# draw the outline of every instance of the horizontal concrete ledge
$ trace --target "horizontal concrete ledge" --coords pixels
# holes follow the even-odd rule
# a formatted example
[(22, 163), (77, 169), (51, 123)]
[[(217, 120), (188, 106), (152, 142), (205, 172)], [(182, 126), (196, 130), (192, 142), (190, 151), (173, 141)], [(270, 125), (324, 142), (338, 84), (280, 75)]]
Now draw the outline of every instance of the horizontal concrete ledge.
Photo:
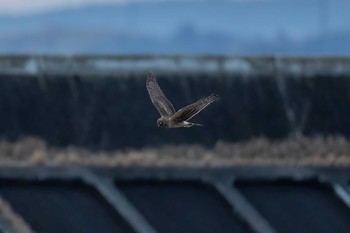
[(127, 181), (142, 179), (148, 180), (152, 179), (161, 180), (168, 179), (173, 180), (173, 179), (185, 181), (192, 180), (199, 180), (206, 182), (217, 181), (217, 180), (230, 182), (236, 180), (275, 180), (276, 178), (287, 179), (298, 181), (318, 178), (321, 182), (337, 182), (341, 183), (348, 182), (350, 175), (350, 167), (327, 167), (321, 168), (293, 166), (238, 166), (210, 168), (195, 168), (165, 167), (161, 168), (157, 167), (122, 167), (84, 166), (32, 166), (30, 167), (0, 167), (0, 179), (42, 180), (58, 179), (63, 180), (75, 180), (83, 177), (90, 172), (100, 177), (109, 178), (113, 177), (119, 179)]
[(287, 75), (300, 76), (327, 75), (331, 74), (333, 76), (350, 74), (350, 57), (276, 57), (272, 56), (262, 57), (209, 56), (102, 56), (95, 55), (77, 56), (56, 56), (24, 55), (20, 56), (16, 55), (0, 56), (0, 74), (27, 75), (91, 75), (95, 76), (104, 75), (118, 75), (138, 73), (145, 73), (149, 71), (153, 71), (157, 73), (229, 73), (241, 75)]

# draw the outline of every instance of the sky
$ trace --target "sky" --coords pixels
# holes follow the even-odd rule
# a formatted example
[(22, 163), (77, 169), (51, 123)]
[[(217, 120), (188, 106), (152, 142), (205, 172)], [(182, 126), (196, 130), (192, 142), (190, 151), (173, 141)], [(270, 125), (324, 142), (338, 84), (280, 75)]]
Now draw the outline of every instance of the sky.
[(0, 0), (0, 54), (25, 53), (105, 53), (182, 53), (186, 52), (209, 53), (223, 53), (227, 54), (238, 53), (271, 54), (288, 52), (301, 54), (305, 53), (350, 54), (350, 47), (348, 42), (350, 37), (350, 0)]
[(97, 3), (101, 4), (102, 3), (106, 4), (111, 3), (124, 3), (129, 1), (127, 0), (0, 0), (0, 14), (5, 15), (13, 15), (30, 14), (44, 11), (60, 9), (64, 8), (77, 7)]
[[(80, 7), (93, 4), (125, 4), (139, 2), (159, 2), (172, 1), (183, 2), (187, 0), (0, 0), (0, 15), (17, 15), (30, 14), (40, 12), (60, 9), (69, 8)], [(237, 1), (235, 2), (243, 1), (250, 2), (273, 1), (282, 1), (280, 0), (226, 0), (229, 1)], [(203, 1), (201, 0), (194, 0), (197, 1)]]

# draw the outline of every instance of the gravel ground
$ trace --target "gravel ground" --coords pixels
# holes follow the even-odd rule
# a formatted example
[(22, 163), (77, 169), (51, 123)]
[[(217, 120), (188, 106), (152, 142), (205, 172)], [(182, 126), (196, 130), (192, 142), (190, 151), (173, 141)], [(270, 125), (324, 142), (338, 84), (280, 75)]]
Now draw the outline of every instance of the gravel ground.
[(327, 137), (302, 137), (273, 141), (263, 138), (258, 138), (247, 141), (234, 143), (221, 142), (217, 142), (214, 147), (208, 148), (198, 145), (169, 145), (158, 148), (145, 148), (138, 150), (133, 149), (125, 150), (116, 150), (111, 152), (101, 151), (94, 152), (78, 147), (54, 148), (47, 145), (43, 140), (35, 138), (24, 138), (15, 142), (11, 142), (4, 140), (0, 141), (0, 166), (27, 166), (42, 165), (53, 166), (76, 165), (107, 166), (152, 166), (156, 167), (165, 166), (206, 167), (252, 165), (252, 166), (261, 165), (284, 165), (317, 166), (350, 166), (350, 140), (344, 138), (340, 136), (329, 136)]

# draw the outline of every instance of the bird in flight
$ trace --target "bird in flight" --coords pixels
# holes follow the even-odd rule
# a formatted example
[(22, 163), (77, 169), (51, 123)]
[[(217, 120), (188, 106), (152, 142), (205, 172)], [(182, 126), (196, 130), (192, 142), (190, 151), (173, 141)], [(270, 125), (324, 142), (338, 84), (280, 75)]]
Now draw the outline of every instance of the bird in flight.
[(198, 126), (202, 126), (202, 125), (190, 122), (187, 121), (193, 117), (205, 108), (210, 104), (214, 102), (219, 100), (219, 96), (213, 94), (209, 96), (203, 98), (177, 111), (176, 112), (172, 104), (166, 97), (158, 85), (157, 80), (153, 73), (151, 72), (147, 75), (146, 83), (146, 87), (149, 94), (152, 102), (157, 109), (161, 116), (157, 121), (158, 127), (165, 128), (174, 128)]

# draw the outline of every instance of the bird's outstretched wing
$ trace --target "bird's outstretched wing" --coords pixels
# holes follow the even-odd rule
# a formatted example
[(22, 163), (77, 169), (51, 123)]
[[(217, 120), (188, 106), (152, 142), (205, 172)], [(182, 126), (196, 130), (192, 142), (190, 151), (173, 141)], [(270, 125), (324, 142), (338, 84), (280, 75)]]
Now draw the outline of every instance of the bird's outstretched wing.
[(196, 102), (189, 105), (177, 111), (171, 118), (172, 121), (179, 122), (186, 121), (190, 119), (197, 114), (202, 110), (207, 107), (211, 103), (220, 99), (218, 95), (216, 95), (212, 94), (212, 95), (205, 97), (201, 99)]
[(161, 116), (170, 117), (174, 115), (175, 111), (175, 110), (172, 104), (166, 97), (158, 85), (156, 78), (152, 72), (150, 72), (147, 77), (146, 82), (146, 87), (150, 96), (152, 102), (159, 112)]

